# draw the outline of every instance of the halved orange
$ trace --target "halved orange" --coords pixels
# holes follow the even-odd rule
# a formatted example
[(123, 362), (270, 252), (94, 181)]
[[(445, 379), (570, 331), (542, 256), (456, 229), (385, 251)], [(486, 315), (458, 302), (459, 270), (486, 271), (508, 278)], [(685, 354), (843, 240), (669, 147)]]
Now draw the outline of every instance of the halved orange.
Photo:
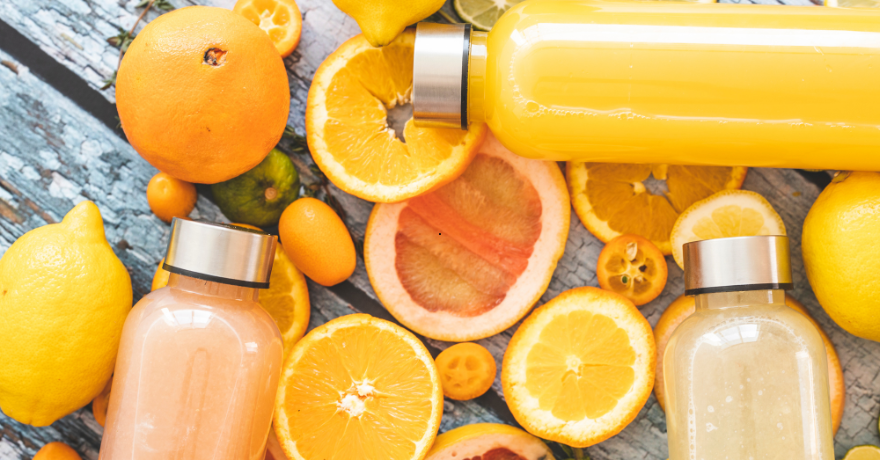
[(533, 435), (575, 447), (588, 447), (617, 434), (634, 419), (649, 397), (654, 380), (656, 353), (652, 328), (632, 302), (619, 294), (592, 287), (581, 287), (564, 292), (536, 310), (523, 322), (509, 343), (502, 366), (502, 382), (505, 398), (516, 420)]
[(274, 425), (278, 439), (289, 460), (352, 460), (356, 459), (417, 460), (424, 458), (436, 436), (443, 410), (443, 398), (438, 372), (433, 360), (424, 345), (410, 332), (390, 322), (362, 314), (354, 314), (335, 319), (313, 330), (294, 346), (282, 369), (276, 401)]
[(266, 32), (282, 57), (290, 55), (299, 43), (302, 29), (302, 18), (299, 8), (294, 0), (238, 0), (232, 10), (240, 14)]
[(385, 307), (405, 326), (430, 338), (449, 341), (471, 341), (495, 334), (509, 327), (525, 315), (547, 288), (557, 263), (563, 253), (569, 230), (570, 206), (561, 171), (555, 163), (522, 158), (512, 153), (490, 136), (465, 172), (456, 180), (434, 191), (401, 203), (375, 205), (367, 226), (364, 251), (366, 269), (375, 292)]
[[(605, 243), (622, 234), (635, 234), (650, 240), (665, 255), (671, 254), (670, 233), (679, 214), (692, 204), (721, 190), (741, 188), (748, 168), (732, 167), (617, 164), (569, 162), (567, 166), (567, 179), (573, 206), (582, 223), (595, 236)], [(659, 192), (665, 185), (666, 191)]]
[(309, 92), (306, 111), (306, 132), (312, 156), (325, 175), (339, 188), (358, 197), (375, 202), (396, 202), (415, 196), (449, 182), (463, 172), (485, 137), (488, 128), (482, 123), (472, 124), (467, 131), (456, 129), (417, 128), (410, 117), (403, 129), (403, 142), (391, 127), (388, 118), (388, 110), (411, 104), (414, 31), (408, 30), (381, 48), (373, 48), (361, 34), (347, 41), (326, 59), (316, 71)]
[[(688, 317), (695, 312), (695, 297), (682, 295), (670, 304), (661, 316), (654, 329), (654, 334), (658, 356), (655, 376), (654, 393), (662, 410), (665, 406), (665, 392), (663, 380), (663, 357), (667, 344), (675, 329)], [(831, 401), (831, 413), (833, 429), (836, 434), (841, 422), (845, 403), (846, 389), (841, 364), (833, 344), (820, 326), (801, 303), (786, 293), (785, 298), (785, 304), (806, 316), (816, 327), (822, 336), (826, 351), (829, 376), (829, 385)]]
[(637, 306), (647, 304), (661, 294), (666, 284), (668, 274), (668, 270), (665, 258), (658, 248), (648, 240), (640, 236), (627, 234), (617, 237), (607, 243), (600, 253), (597, 264), (596, 275), (599, 283), (602, 288), (625, 296)]

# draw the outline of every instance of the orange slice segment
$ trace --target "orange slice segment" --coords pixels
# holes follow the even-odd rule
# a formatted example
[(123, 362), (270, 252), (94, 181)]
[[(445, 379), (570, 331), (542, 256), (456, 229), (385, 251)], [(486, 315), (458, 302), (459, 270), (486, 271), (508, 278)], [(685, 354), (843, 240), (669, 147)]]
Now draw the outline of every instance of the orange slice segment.
[(385, 307), (403, 324), (421, 334), (438, 340), (469, 341), (493, 335), (509, 327), (525, 315), (547, 288), (557, 263), (563, 253), (569, 230), (570, 206), (561, 172), (555, 163), (527, 159), (514, 155), (490, 135), (465, 172), (460, 177), (437, 190), (401, 203), (376, 205), (366, 229), (364, 255), (366, 268), (373, 287)]
[(502, 367), (502, 383), (506, 400), (517, 421), (533, 435), (576, 447), (589, 447), (618, 433), (634, 419), (647, 400), (653, 384), (656, 359), (654, 338), (649, 324), (629, 300), (615, 293), (591, 287), (582, 287), (567, 291), (535, 310), (523, 323), (510, 341)]
[(648, 240), (636, 235), (622, 235), (610, 241), (601, 252), (597, 263), (596, 276), (601, 287), (625, 296), (637, 306), (647, 304), (661, 294), (666, 284), (668, 273), (668, 269), (664, 256), (657, 247)]
[(299, 8), (294, 0), (238, 0), (232, 10), (238, 13), (255, 24), (267, 33), (278, 51), (283, 58), (290, 55), (299, 43), (302, 29), (302, 18)]
[(692, 204), (721, 190), (740, 189), (748, 168), (663, 165), (642, 165), (568, 162), (567, 167), (567, 181), (575, 211), (584, 225), (595, 236), (605, 243), (622, 234), (635, 234), (650, 240), (665, 255), (671, 254), (670, 233), (678, 216)]
[[(657, 401), (661, 408), (665, 410), (665, 392), (663, 380), (663, 357), (669, 340), (678, 325), (695, 312), (695, 297), (682, 295), (671, 303), (662, 314), (655, 327), (654, 334), (658, 355), (654, 391)], [(807, 317), (814, 324), (821, 334), (826, 349), (829, 377), (829, 385), (831, 401), (831, 414), (833, 429), (836, 434), (841, 422), (845, 403), (846, 391), (841, 364), (833, 344), (820, 326), (801, 303), (786, 293), (785, 300), (786, 305), (796, 310)]]
[(464, 171), (485, 137), (487, 130), (484, 124), (472, 124), (468, 130), (420, 128), (415, 127), (410, 115), (402, 130), (404, 142), (390, 125), (389, 110), (411, 107), (414, 31), (407, 31), (382, 48), (373, 48), (361, 34), (350, 39), (326, 59), (316, 72), (309, 93), (306, 112), (306, 127), (308, 142), (313, 157), (320, 168), (335, 185), (347, 192), (364, 199), (379, 202), (397, 202), (417, 195), (451, 181)]
[(438, 430), (443, 407), (443, 396), (436, 366), (424, 345), (411, 333), (393, 323), (362, 314), (339, 317), (316, 328), (296, 344), (283, 366), (276, 403), (274, 424), (278, 440), (289, 460), (344, 460), (359, 459), (414, 460), (422, 459), (430, 448)]

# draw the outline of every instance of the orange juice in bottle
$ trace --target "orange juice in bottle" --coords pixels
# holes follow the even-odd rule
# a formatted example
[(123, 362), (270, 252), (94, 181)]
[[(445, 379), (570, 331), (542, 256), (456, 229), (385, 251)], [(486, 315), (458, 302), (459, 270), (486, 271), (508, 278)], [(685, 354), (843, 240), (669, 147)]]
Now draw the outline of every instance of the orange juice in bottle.
[(682, 2), (574, 0), (526, 0), (506, 12), (488, 33), (473, 31), (462, 25), (418, 24), (415, 44), (413, 102), (416, 125), (454, 128), (485, 121), (499, 140), (514, 153), (536, 159), (634, 163), (655, 163), (863, 170), (880, 170), (880, 84), (880, 10)]

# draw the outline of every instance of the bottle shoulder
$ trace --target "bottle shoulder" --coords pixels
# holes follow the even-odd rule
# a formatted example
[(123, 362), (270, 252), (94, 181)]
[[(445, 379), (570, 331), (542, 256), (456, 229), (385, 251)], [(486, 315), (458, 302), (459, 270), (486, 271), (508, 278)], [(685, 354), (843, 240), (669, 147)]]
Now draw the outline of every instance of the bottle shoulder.
[(821, 335), (816, 327), (806, 316), (786, 305), (768, 305), (723, 309), (699, 310), (682, 322), (675, 330), (668, 346), (670, 353), (676, 348), (692, 348), (702, 342), (708, 343), (725, 342), (729, 339), (734, 340), (748, 341), (752, 335), (771, 333), (780, 337), (785, 337), (797, 343), (801, 342), (809, 348), (824, 346)]
[(138, 330), (151, 329), (164, 322), (165, 327), (173, 329), (199, 329), (206, 328), (210, 325), (243, 332), (251, 331), (258, 335), (281, 339), (281, 335), (272, 317), (254, 300), (244, 300), (200, 295), (169, 287), (164, 287), (146, 295), (134, 306), (127, 321)]

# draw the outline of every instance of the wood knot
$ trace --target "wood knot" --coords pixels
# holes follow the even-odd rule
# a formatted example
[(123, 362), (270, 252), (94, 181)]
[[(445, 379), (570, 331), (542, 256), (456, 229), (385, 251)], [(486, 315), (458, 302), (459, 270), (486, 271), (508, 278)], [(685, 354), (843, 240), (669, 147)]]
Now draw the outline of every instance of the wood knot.
[(204, 57), (204, 63), (213, 66), (217, 67), (225, 64), (227, 51), (222, 50), (218, 48), (210, 48), (205, 52)]

